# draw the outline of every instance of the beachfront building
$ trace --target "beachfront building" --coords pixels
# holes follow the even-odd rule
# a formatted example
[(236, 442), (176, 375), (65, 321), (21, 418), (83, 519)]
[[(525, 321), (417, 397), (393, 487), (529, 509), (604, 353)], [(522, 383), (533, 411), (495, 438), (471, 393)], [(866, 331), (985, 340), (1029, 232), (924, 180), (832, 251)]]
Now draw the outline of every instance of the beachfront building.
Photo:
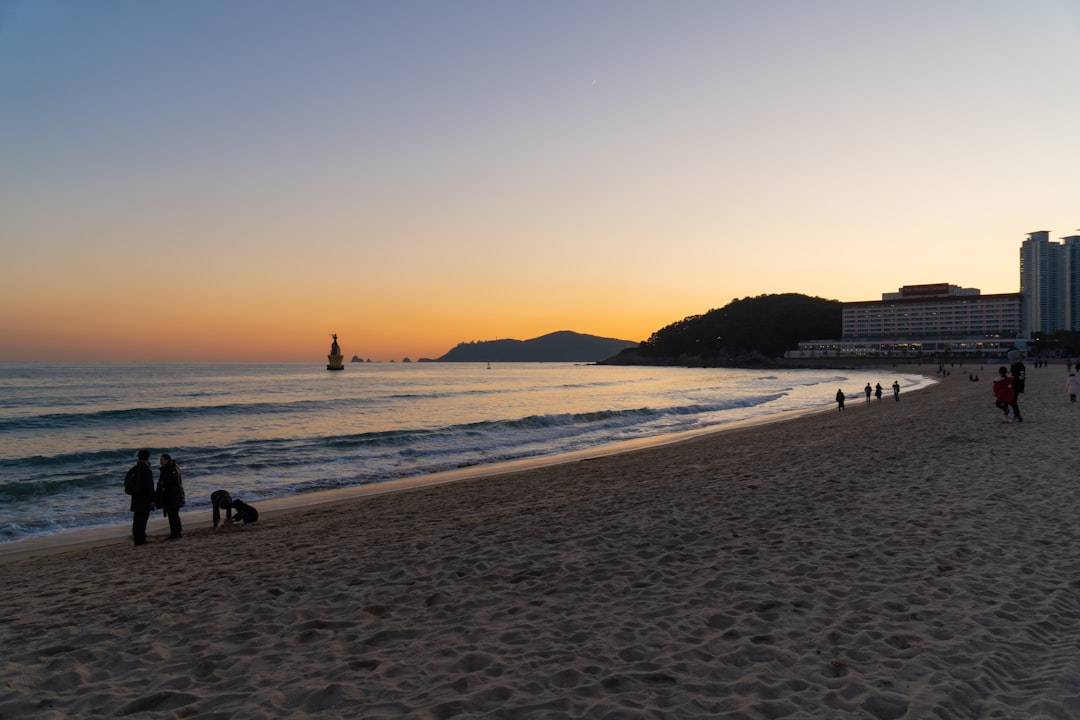
[(894, 293), (883, 293), (881, 301), (844, 302), (842, 310), (842, 340), (822, 340), (799, 343), (799, 350), (788, 353), (789, 357), (854, 356), (879, 357), (914, 357), (939, 355), (964, 356), (998, 355), (1014, 345), (1025, 346), (1025, 337), (1021, 328), (1023, 303), (1020, 293), (982, 295), (978, 289), (938, 283), (934, 284), (904, 286)]
[(1048, 334), (1060, 330), (1080, 331), (1080, 235), (1061, 238), (1061, 243), (1049, 240), (1049, 231), (1037, 231), (1028, 234), (1028, 239), (1023, 242), (1020, 251), (1020, 291), (1023, 298), (1023, 335), (1028, 336), (1034, 333)]

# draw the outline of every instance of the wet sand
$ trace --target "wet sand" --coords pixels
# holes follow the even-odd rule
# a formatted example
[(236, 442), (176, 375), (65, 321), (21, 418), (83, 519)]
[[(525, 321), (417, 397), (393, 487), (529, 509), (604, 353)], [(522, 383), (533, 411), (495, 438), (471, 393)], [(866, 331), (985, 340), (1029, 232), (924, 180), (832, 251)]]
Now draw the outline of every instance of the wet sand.
[(723, 432), (660, 447), (371, 497), (268, 513), (250, 529), (189, 527), (182, 541), (138, 547), (112, 540), (9, 557), (0, 567), (5, 620), (0, 626), (0, 717), (459, 717), (996, 718), (1080, 716), (1080, 490), (1073, 473), (1080, 410), (1064, 393), (1064, 366), (1029, 371), (1023, 424), (1002, 424), (992, 402), (989, 365), (972, 384), (955, 368), (952, 376), (930, 389), (867, 404), (851, 397), (846, 410)]

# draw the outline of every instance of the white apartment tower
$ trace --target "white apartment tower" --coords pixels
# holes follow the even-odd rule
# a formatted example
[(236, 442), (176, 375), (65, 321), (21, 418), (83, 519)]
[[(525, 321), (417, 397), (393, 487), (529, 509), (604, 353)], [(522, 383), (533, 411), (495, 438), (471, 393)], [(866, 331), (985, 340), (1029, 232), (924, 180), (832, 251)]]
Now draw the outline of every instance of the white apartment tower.
[(1061, 243), (1050, 241), (1048, 231), (1037, 231), (1028, 234), (1028, 239), (1023, 242), (1020, 251), (1020, 289), (1023, 300), (1022, 320), (1023, 324), (1022, 332), (1025, 337), (1030, 337), (1032, 333), (1052, 333), (1059, 330), (1080, 330), (1080, 236), (1063, 237)]

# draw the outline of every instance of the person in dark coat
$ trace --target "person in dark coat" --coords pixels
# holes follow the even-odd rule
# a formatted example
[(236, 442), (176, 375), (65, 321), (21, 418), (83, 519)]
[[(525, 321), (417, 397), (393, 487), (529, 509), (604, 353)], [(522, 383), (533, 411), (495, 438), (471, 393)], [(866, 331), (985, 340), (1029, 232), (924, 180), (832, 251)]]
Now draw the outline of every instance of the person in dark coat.
[(182, 533), (182, 526), (179, 514), (180, 508), (186, 505), (186, 500), (179, 467), (169, 454), (163, 452), (159, 461), (160, 469), (156, 495), (156, 504), (162, 508), (169, 521), (170, 534), (167, 540), (180, 540)]
[(244, 527), (258, 520), (258, 511), (252, 506), (238, 499), (232, 499), (228, 492), (224, 490), (218, 490), (211, 494), (211, 500), (213, 511), (213, 527), (216, 529), (221, 521), (220, 510), (226, 510), (225, 522), (233, 522), (233, 514), (235, 510), (235, 520), (242, 521)]
[(217, 490), (211, 494), (213, 528), (216, 529), (221, 521), (221, 510), (225, 510), (227, 522), (231, 522), (232, 514), (232, 499), (228, 492), (224, 490)]
[(233, 499), (232, 505), (235, 515), (234, 520), (238, 521), (242, 521), (244, 527), (257, 521), (259, 516), (257, 510), (252, 506), (238, 499)]
[(149, 462), (150, 452), (144, 449), (138, 452), (138, 461), (131, 471), (134, 475), (135, 481), (132, 488), (130, 509), (133, 514), (132, 531), (134, 545), (138, 546), (147, 543), (146, 528), (151, 511), (155, 508), (155, 490), (153, 472)]
[(1011, 407), (1013, 414), (1013, 422), (1018, 423), (1023, 423), (1023, 418), (1018, 405), (1019, 395), (1023, 393), (1025, 388), (1025, 382), (1026, 368), (1022, 360), (1021, 354), (1018, 349), (1014, 348), (1008, 351), (1007, 356), (1010, 363), (1010, 374), (1012, 378), (1013, 396)]

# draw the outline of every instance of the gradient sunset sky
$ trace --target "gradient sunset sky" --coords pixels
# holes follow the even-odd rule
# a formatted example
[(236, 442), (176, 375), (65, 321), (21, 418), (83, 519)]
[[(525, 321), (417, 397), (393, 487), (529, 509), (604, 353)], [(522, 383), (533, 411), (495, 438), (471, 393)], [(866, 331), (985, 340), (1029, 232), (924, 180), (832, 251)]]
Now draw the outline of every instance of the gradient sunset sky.
[(875, 299), (906, 284), (947, 282), (996, 294), (1019, 290), (1018, 248), (1028, 232), (1048, 229), (1055, 240), (1080, 229), (1080, 4), (1074, 0), (680, 0), (285, 2), (234, 0), (0, 0), (0, 361), (196, 360), (325, 361), (330, 332), (338, 332), (344, 354), (382, 360), (440, 356), (461, 341), (533, 337), (561, 329), (638, 341), (670, 323), (752, 294), (796, 292), (847, 301)]

